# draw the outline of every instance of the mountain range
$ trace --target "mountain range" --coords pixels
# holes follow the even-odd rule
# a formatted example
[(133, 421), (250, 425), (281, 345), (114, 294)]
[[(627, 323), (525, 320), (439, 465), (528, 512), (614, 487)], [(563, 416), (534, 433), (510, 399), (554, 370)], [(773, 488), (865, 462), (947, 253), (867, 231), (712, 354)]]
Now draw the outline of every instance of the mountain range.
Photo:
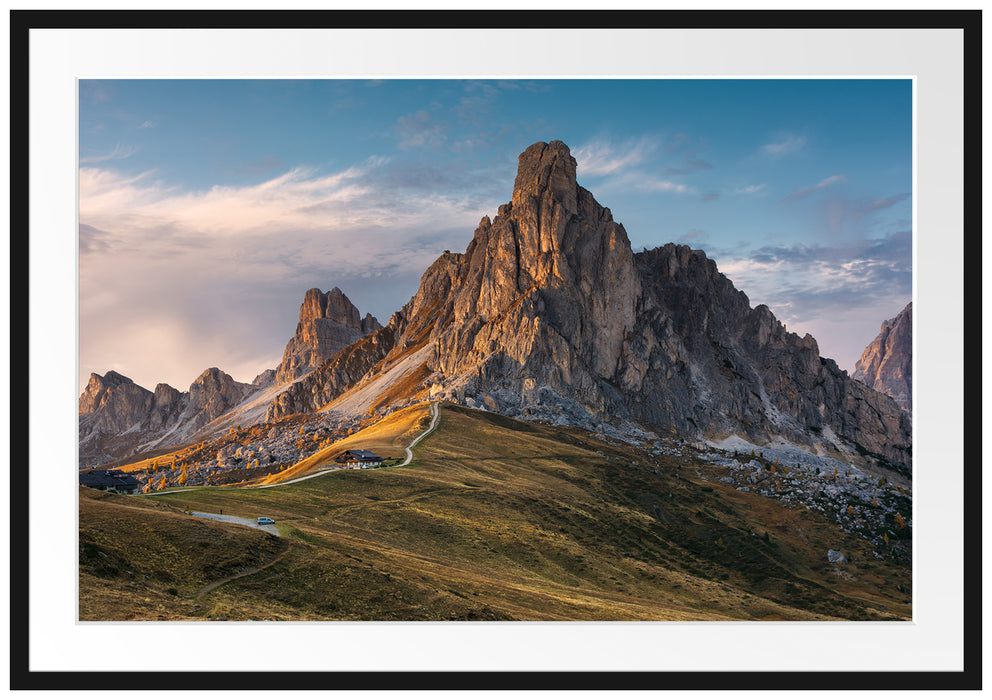
[(340, 289), (306, 291), (296, 331), (278, 367), (264, 371), (250, 384), (239, 383), (216, 368), (207, 369), (185, 393), (161, 383), (152, 393), (115, 372), (92, 376), (79, 402), (80, 466), (96, 464), (153, 449), (210, 439), (237, 425), (263, 424), (271, 432), (293, 416), (309, 415), (337, 425), (377, 417), (426, 399), (443, 399), (525, 420), (578, 426), (624, 440), (652, 434), (720, 445), (736, 439), (754, 445), (785, 445), (903, 472), (912, 468), (910, 415), (886, 392), (903, 390), (877, 378), (910, 377), (894, 358), (912, 350), (896, 340), (907, 326), (902, 313), (873, 354), (867, 348), (854, 379), (821, 354), (813, 336), (789, 333), (765, 305), (754, 306), (702, 251), (672, 244), (634, 254), (623, 226), (576, 179), (576, 162), (562, 141), (530, 145), (520, 156), (511, 201), (481, 220), (464, 253), (445, 252), (423, 273), (417, 293), (383, 325), (366, 313), (364, 319)]

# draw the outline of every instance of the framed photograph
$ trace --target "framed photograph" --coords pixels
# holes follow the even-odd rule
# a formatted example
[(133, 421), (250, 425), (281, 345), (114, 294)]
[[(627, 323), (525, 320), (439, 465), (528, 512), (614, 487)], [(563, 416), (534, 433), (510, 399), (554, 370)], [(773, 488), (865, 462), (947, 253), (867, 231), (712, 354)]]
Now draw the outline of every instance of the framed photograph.
[(27, 299), (11, 299), (11, 396), (28, 396), (25, 414), (11, 410), (11, 683), (13, 688), (426, 690), (979, 689), (981, 620), (961, 612), (981, 608), (980, 386), (964, 380), (979, 371), (981, 240), (981, 140), (981, 12), (541, 11), (257, 11), (11, 12), (11, 271), (28, 271)]

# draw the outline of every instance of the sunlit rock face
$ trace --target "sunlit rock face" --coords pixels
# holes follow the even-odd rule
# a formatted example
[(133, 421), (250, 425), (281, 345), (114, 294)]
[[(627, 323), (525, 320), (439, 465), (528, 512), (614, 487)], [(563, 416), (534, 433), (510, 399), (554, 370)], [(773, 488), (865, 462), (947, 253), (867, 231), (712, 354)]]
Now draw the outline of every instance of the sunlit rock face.
[(912, 411), (912, 301), (895, 318), (884, 321), (877, 336), (865, 349), (855, 368), (852, 376), (874, 390), (891, 396), (906, 411)]
[(289, 382), (329, 360), (341, 350), (369, 333), (381, 328), (381, 324), (369, 314), (362, 318), (358, 310), (341, 290), (335, 287), (325, 293), (315, 287), (307, 291), (300, 309), (299, 320), (295, 335), (286, 346), (282, 362), (276, 370), (275, 379), (279, 382)]
[(464, 254), (443, 253), (424, 274), (417, 293), (383, 328), (360, 339), (281, 395), (269, 409), (269, 420), (290, 413), (318, 409), (353, 385), (365, 383), (414, 352), (427, 351), (427, 377), (420, 386), (431, 394), (515, 416), (597, 427), (610, 424), (627, 430), (634, 423), (652, 430), (695, 437), (745, 436), (758, 443), (779, 438), (810, 447), (878, 455), (898, 466), (910, 465), (909, 419), (891, 399), (852, 380), (831, 360), (820, 357), (816, 340), (787, 332), (765, 305), (754, 308), (703, 252), (672, 244), (634, 255), (623, 226), (576, 181), (576, 163), (565, 143), (534, 143), (520, 155), (511, 201), (499, 208), (495, 218), (483, 217)]

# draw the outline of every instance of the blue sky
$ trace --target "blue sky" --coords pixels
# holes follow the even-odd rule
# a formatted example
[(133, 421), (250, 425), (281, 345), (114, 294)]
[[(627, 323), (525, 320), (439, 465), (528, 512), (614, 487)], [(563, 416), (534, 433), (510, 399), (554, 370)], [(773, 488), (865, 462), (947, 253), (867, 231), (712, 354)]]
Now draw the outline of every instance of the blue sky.
[(113, 368), (149, 388), (162, 381), (184, 390), (205, 367), (217, 366), (244, 382), (277, 363), (294, 329), (304, 290), (339, 286), (360, 309), (385, 321), (414, 294), (421, 274), (442, 250), (464, 251), (480, 218), (510, 199), (518, 154), (534, 141), (562, 140), (578, 160), (578, 180), (624, 225), (635, 251), (677, 241), (705, 251), (754, 304), (765, 303), (792, 331), (813, 333), (823, 353), (849, 371), (884, 319), (894, 317), (912, 297), (912, 85), (906, 80), (84, 80), (79, 85), (80, 245), (80, 382)]

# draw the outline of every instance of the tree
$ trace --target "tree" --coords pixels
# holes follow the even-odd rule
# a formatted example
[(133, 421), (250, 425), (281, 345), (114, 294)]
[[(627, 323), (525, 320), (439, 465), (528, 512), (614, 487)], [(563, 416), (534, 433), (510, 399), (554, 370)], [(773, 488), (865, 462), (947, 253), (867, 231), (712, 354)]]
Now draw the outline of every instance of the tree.
[(895, 523), (899, 529), (904, 529), (905, 525), (904, 519), (898, 512), (895, 516)]

